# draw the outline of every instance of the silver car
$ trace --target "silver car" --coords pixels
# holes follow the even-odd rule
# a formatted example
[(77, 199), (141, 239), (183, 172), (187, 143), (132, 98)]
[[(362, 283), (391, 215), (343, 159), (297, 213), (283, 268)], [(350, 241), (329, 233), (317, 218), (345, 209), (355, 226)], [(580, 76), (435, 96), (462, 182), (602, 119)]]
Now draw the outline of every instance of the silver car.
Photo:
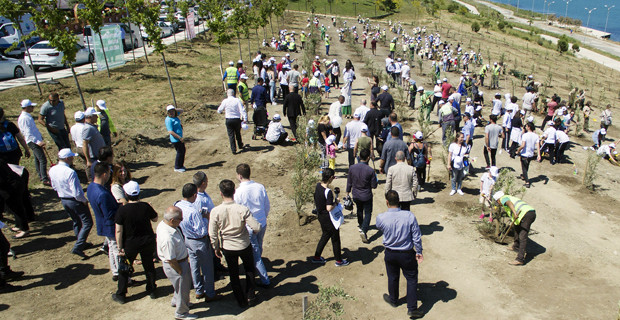
[(23, 62), (18, 59), (10, 58), (0, 55), (0, 79), (4, 79), (21, 78), (25, 76), (25, 66)]

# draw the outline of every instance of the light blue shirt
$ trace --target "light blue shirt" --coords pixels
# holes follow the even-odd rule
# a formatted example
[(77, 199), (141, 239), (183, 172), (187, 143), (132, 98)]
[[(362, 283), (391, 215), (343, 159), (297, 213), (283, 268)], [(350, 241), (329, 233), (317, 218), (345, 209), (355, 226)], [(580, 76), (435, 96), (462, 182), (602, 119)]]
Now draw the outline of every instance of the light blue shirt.
[(202, 214), (197, 210), (193, 203), (191, 203), (185, 200), (181, 200), (174, 204), (174, 205), (182, 210), (183, 216), (183, 220), (180, 224), (180, 227), (185, 237), (185, 238), (198, 239), (202, 238), (208, 235), (208, 225), (203, 218)]
[[(213, 202), (209, 195), (205, 192), (197, 192), (197, 197), (194, 203), (193, 204), (194, 206), (201, 214), (210, 213), (213, 208), (215, 207)], [(203, 219), (208, 227), (209, 220), (208, 219), (203, 217)]]
[[(177, 117), (172, 118), (172, 117), (167, 116), (165, 120), (165, 123), (167, 131), (172, 131), (174, 132), (182, 138), (183, 136), (183, 128), (181, 124), (180, 119)], [(168, 135), (170, 136), (170, 140), (173, 144), (180, 141), (172, 135)]]
[(234, 199), (236, 203), (248, 207), (254, 218), (258, 220), (261, 225), (261, 229), (266, 227), (267, 223), (267, 217), (270, 210), (270, 203), (264, 185), (252, 181), (245, 181), (240, 183), (235, 192)]
[(461, 131), (463, 133), (464, 137), (464, 141), (466, 141), (466, 143), (469, 139), (473, 139), (474, 131), (475, 127), (473, 122), (474, 121), (470, 120), (466, 122), (465, 123)]
[[(391, 127), (397, 127), (399, 130), (399, 139), (402, 140), (403, 140), (403, 138), (404, 132), (402, 126), (397, 122)], [(391, 134), (388, 134), (386, 141), (388, 141), (392, 139), (392, 138)]]
[(385, 247), (394, 250), (399, 250), (403, 251), (410, 250), (415, 247), (416, 254), (422, 254), (421, 232), (416, 219), (413, 213), (409, 211), (402, 211), (398, 208), (389, 208), (388, 211), (377, 216), (376, 221), (376, 226), (383, 234), (383, 243)]

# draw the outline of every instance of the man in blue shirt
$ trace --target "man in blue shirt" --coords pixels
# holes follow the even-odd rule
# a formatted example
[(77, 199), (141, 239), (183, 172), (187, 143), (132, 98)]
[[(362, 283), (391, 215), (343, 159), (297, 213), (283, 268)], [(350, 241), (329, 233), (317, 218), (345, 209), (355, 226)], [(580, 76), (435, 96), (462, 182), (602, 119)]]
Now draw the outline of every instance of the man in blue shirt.
[(175, 203), (175, 206), (181, 209), (183, 214), (183, 220), (180, 225), (188, 251), (193, 283), (196, 293), (196, 299), (200, 299), (204, 298), (206, 302), (218, 300), (222, 297), (216, 295), (214, 287), (213, 252), (209, 239), (208, 232), (208, 220), (209, 214), (203, 211), (197, 210), (194, 203), (196, 202), (198, 189), (194, 183), (188, 183), (183, 186), (182, 193), (183, 199)]
[(388, 207), (388, 211), (377, 216), (376, 221), (376, 226), (383, 234), (383, 243), (385, 247), (385, 259), (388, 281), (388, 294), (383, 295), (384, 300), (393, 307), (397, 307), (397, 302), (399, 298), (399, 277), (401, 269), (407, 282), (407, 301), (408, 315), (412, 318), (418, 318), (423, 317), (424, 313), (417, 309), (417, 302), (416, 291), (418, 279), (418, 264), (423, 261), (421, 237), (421, 232), (415, 216), (412, 212), (399, 210), (399, 197), (397, 191), (391, 190), (386, 193), (386, 202)]
[(90, 183), (87, 189), (87, 196), (93, 211), (96, 219), (97, 233), (100, 236), (106, 237), (109, 249), (108, 251), (110, 267), (114, 279), (118, 278), (118, 255), (119, 251), (115, 236), (115, 218), (118, 207), (118, 203), (110, 192), (105, 186), (111, 175), (110, 173), (109, 166), (105, 163), (100, 162), (95, 165), (93, 182)]
[(463, 134), (464, 138), (464, 142), (471, 148), (473, 145), (473, 138), (475, 126), (470, 114), (466, 112), (466, 113), (463, 114), (464, 125), (461, 131)]

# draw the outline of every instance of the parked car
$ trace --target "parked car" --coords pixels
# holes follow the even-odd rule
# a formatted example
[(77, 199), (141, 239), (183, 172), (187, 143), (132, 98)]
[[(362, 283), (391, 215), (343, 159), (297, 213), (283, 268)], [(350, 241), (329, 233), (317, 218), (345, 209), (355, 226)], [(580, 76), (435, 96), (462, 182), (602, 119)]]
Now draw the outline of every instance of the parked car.
[(7, 57), (0, 55), (0, 79), (21, 78), (25, 76), (25, 66), (22, 60)]
[[(159, 22), (158, 25), (160, 27), (161, 31), (161, 38), (170, 37), (173, 33), (173, 31), (171, 27), (167, 25), (163, 22)], [(149, 39), (148, 35), (145, 30), (144, 26), (142, 26), (141, 29), (141, 35), (143, 40), (149, 43)]]
[[(40, 41), (34, 45), (29, 49), (30, 57), (32, 60), (32, 67), (35, 71), (42, 67), (67, 67), (62, 61), (64, 54), (51, 46), (48, 41)], [(76, 44), (78, 51), (76, 55), (76, 60), (71, 64), (78, 65), (88, 63), (94, 61), (94, 54), (81, 44)], [(27, 64), (30, 64), (30, 59), (26, 58), (25, 60)]]
[(185, 27), (186, 21), (185, 23), (185, 18), (181, 13), (180, 11), (179, 11), (175, 13), (175, 16), (178, 21), (179, 25), (179, 27), (184, 29)]
[[(126, 52), (132, 50), (132, 42), (129, 36), (130, 32), (133, 37), (133, 49), (141, 47), (142, 45), (141, 37), (138, 34), (140, 30), (135, 24), (131, 24), (133, 30), (130, 30), (128, 25), (124, 23), (107, 23), (104, 25), (119, 25), (125, 33), (124, 50)], [(87, 47), (90, 45), (91, 50), (92, 49), (95, 41), (99, 42), (99, 39), (93, 39), (92, 33), (89, 25), (84, 27), (83, 34), (83, 45)]]
[(174, 23), (171, 22), (167, 20), (167, 15), (160, 15), (158, 21), (164, 23), (174, 31), (172, 32), (178, 32), (179, 28), (179, 26), (176, 22)]

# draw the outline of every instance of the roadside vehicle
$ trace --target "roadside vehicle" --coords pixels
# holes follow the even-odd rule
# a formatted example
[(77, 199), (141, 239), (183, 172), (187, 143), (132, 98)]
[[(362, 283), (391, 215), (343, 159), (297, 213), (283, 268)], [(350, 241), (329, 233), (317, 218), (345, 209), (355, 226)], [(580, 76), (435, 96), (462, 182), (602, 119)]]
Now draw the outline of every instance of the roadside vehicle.
[[(32, 46), (29, 50), (32, 61), (32, 65), (30, 66), (30, 59), (24, 59), (29, 66), (35, 70), (35, 71), (42, 67), (68, 67), (62, 61), (64, 54), (51, 46), (48, 41), (40, 41)], [(71, 64), (78, 65), (88, 63), (94, 61), (94, 54), (81, 44), (76, 44), (78, 51), (76, 55), (76, 60)]]
[(0, 79), (4, 79), (21, 78), (25, 76), (25, 64), (20, 59), (16, 59), (7, 57), (0, 55)]

